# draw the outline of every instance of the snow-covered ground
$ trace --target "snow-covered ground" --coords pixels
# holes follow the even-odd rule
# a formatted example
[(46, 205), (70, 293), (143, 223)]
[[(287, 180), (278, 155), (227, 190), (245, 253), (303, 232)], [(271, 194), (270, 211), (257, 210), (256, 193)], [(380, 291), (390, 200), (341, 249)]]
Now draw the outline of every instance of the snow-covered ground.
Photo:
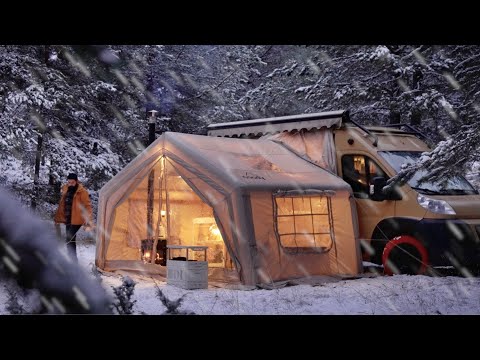
[[(184, 300), (179, 310), (200, 315), (210, 315), (225, 314), (232, 315), (255, 314), (306, 314), (360, 314), (364, 315), (385, 314), (480, 314), (480, 278), (409, 276), (405, 275), (388, 277), (381, 276), (329, 282), (318, 286), (302, 285), (290, 286), (273, 290), (234, 290), (210, 286), (203, 290), (186, 290), (169, 285), (164, 282), (141, 276), (129, 275), (136, 283), (134, 295), (134, 314), (162, 314), (167, 310), (156, 296), (156, 285), (160, 288), (168, 299), (175, 300), (185, 295)], [(90, 273), (94, 263), (95, 245), (88, 238), (88, 234), (80, 232), (79, 237), (82, 241), (78, 246), (79, 263)], [(120, 274), (107, 273), (102, 276), (102, 285), (112, 294), (112, 286), (118, 286), (123, 282)], [(0, 281), (0, 314), (8, 314), (6, 307), (7, 295), (4, 287), (5, 281)]]
[[(231, 290), (211, 287), (205, 290), (186, 290), (168, 285), (164, 282), (155, 281), (169, 299), (174, 300), (186, 294), (181, 309), (199, 314), (374, 314), (480, 314), (480, 278), (409, 276), (402, 276), (366, 278), (327, 283), (321, 286), (297, 285), (274, 290)], [(155, 285), (151, 279), (131, 276), (137, 283), (135, 289), (136, 311), (151, 314), (162, 314), (166, 309), (155, 295)], [(93, 245), (80, 247), (80, 256), (84, 265), (90, 267), (93, 263), (95, 249)], [(104, 276), (103, 284), (117, 287), (121, 282), (119, 275)]]

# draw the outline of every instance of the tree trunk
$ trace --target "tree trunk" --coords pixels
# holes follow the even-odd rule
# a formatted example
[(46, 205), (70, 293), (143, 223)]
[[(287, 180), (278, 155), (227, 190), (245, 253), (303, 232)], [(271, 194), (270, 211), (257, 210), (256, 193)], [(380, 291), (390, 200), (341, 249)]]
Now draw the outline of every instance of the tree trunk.
[(391, 110), (390, 112), (390, 116), (389, 123), (392, 124), (399, 124), (401, 119), (400, 113), (396, 110)]
[(421, 70), (420, 69), (416, 69), (413, 74), (412, 79), (412, 89), (419, 89), (420, 85), (420, 82), (423, 77), (423, 74)]
[(34, 212), (36, 210), (38, 194), (39, 176), (40, 165), (42, 154), (43, 136), (44, 134), (42, 130), (39, 131), (38, 137), (36, 155), (35, 161), (34, 178), (34, 184), (33, 195), (31, 201), (31, 207)]
[(48, 45), (44, 45), (44, 62), (47, 67), (49, 67), (50, 55), (50, 46)]
[(98, 147), (98, 143), (96, 142), (94, 142), (93, 147), (91, 153), (94, 155), (98, 155), (99, 152)]
[(415, 126), (416, 124), (417, 126), (421, 124), (421, 112), (417, 110), (412, 110), (410, 118), (410, 124)]

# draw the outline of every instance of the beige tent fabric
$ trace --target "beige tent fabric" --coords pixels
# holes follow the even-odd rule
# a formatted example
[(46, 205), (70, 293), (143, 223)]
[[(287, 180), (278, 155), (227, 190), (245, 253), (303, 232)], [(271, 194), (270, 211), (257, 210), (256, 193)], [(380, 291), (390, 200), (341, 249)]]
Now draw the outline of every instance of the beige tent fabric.
[(267, 139), (281, 143), (300, 156), (305, 159), (311, 161), (315, 164), (323, 168), (327, 169), (336, 174), (337, 173), (336, 162), (336, 155), (332, 129), (313, 129), (309, 131), (302, 130), (297, 132), (283, 132), (272, 135), (266, 135), (261, 138)]
[(146, 149), (106, 184), (102, 188), (99, 193), (99, 201), (97, 219), (98, 229), (96, 249), (96, 263), (99, 268), (105, 268), (106, 252), (109, 246), (109, 242), (112, 237), (112, 230), (114, 223), (115, 215), (115, 211), (127, 197), (144, 178), (157, 161), (162, 150), (158, 145), (152, 144)]
[[(342, 192), (336, 192), (334, 196), (336, 200), (332, 200), (334, 238), (334, 245), (328, 253), (301, 253), (291, 254), (283, 252), (276, 236), (272, 221), (273, 217), (272, 208), (268, 205), (271, 200), (270, 195), (263, 193), (258, 193), (251, 197), (253, 216), (260, 223), (265, 225), (270, 223), (271, 226), (255, 227), (255, 239), (265, 239), (264, 242), (257, 244), (257, 250), (260, 254), (259, 259), (259, 265), (257, 271), (262, 279), (261, 283), (267, 283), (294, 278), (309, 277), (314, 275), (349, 274), (361, 272), (361, 266), (358, 260), (359, 253), (351, 250), (356, 249), (356, 239), (352, 234), (354, 227), (351, 217), (344, 214), (351, 214), (349, 199), (350, 194), (347, 190)], [(352, 264), (356, 264), (356, 268), (352, 269)], [(340, 198), (344, 201), (335, 201)]]
[[(351, 217), (354, 209), (349, 185), (335, 175), (303, 159), (285, 147), (269, 140), (228, 139), (166, 132), (101, 189), (99, 202), (96, 265), (105, 270), (133, 269), (146, 273), (166, 273), (163, 266), (143, 263), (140, 259), (139, 242), (147, 237), (146, 210), (148, 177), (151, 170), (155, 170), (153, 224), (157, 223), (160, 210), (164, 211), (165, 219), (161, 220), (167, 227), (167, 244), (208, 245), (211, 252), (209, 278), (229, 282), (236, 279), (246, 285), (268, 284), (277, 281), (320, 275), (339, 274), (356, 275), (362, 270), (356, 223)], [(311, 193), (329, 197), (331, 205), (331, 249), (324, 253), (313, 252), (293, 254), (281, 246), (276, 229), (274, 194), (280, 191), (297, 193), (308, 197)], [(165, 177), (162, 192), (159, 187), (161, 175)], [(297, 217), (295, 221), (312, 218)], [(221, 237), (213, 235), (215, 229)], [(294, 221), (292, 217), (282, 221)]]

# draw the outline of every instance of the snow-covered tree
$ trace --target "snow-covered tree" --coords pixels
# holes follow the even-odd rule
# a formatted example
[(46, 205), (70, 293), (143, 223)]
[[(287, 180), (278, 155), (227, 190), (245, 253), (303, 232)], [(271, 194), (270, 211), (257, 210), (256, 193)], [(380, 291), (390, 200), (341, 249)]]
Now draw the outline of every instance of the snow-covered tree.
[(0, 184), (7, 185), (28, 198), (32, 195), (36, 154), (42, 153), (39, 174), (40, 200), (55, 201), (52, 188), (70, 172), (76, 172), (89, 189), (95, 192), (148, 144), (146, 110), (158, 110), (157, 126), (163, 130), (202, 134), (210, 123), (342, 109), (349, 109), (354, 120), (367, 125), (406, 123), (414, 125), (431, 138), (433, 146), (444, 140), (441, 151), (450, 154), (441, 158), (432, 156), (430, 168), (441, 176), (446, 165), (455, 165), (460, 171), (477, 159), (479, 95), (479, 46), (339, 45), (239, 45), (186, 45), (18, 46), (0, 46), (0, 180)]

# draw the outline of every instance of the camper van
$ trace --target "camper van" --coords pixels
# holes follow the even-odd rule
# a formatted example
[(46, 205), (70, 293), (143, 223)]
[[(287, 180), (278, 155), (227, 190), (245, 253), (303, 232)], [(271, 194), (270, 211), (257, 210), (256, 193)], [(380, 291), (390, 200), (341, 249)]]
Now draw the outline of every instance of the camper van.
[(383, 127), (365, 127), (350, 119), (348, 110), (213, 124), (208, 125), (208, 136), (257, 139), (269, 139), (282, 145), (302, 158), (327, 170), (341, 178), (351, 186), (356, 205), (359, 234), (363, 260), (382, 265), (385, 274), (401, 273), (420, 274), (426, 273), (435, 274), (441, 267), (454, 267), (466, 277), (480, 264), (480, 194), (463, 176), (452, 176), (445, 182), (423, 181), (429, 177), (425, 171), (419, 171), (405, 185), (394, 187), (388, 194), (383, 190), (387, 180), (397, 173), (403, 165), (417, 161), (423, 153), (432, 151), (422, 138), (426, 137), (408, 124), (400, 124)]

